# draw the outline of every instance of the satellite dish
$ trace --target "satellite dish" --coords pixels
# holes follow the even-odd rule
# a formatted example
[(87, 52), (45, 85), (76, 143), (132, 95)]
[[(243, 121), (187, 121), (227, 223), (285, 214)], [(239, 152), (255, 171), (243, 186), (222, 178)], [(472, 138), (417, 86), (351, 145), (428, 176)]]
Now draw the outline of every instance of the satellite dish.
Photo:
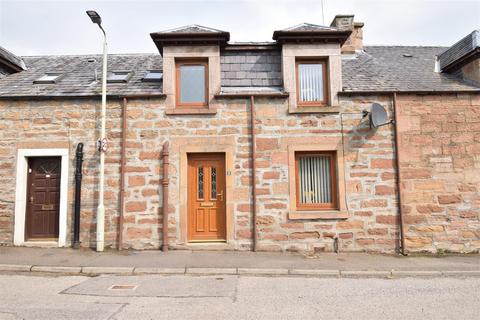
[(368, 115), (370, 123), (370, 128), (378, 128), (378, 127), (392, 123), (392, 120), (389, 120), (388, 117), (387, 113), (384, 107), (381, 105), (377, 103), (373, 103), (370, 112), (366, 111), (363, 112), (364, 116)]

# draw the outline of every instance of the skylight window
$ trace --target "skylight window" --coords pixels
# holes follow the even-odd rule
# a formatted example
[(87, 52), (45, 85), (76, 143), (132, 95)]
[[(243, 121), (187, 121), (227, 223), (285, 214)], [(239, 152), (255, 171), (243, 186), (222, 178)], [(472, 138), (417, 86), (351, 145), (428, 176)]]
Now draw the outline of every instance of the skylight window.
[(107, 82), (113, 83), (126, 82), (129, 80), (132, 74), (130, 71), (114, 71), (109, 74), (107, 78)]
[(36, 84), (51, 84), (56, 83), (56, 82), (62, 75), (62, 73), (47, 73), (45, 74), (39, 78), (33, 81)]
[(162, 71), (158, 70), (149, 70), (147, 72), (142, 80), (148, 82), (159, 82), (163, 78), (163, 74)]

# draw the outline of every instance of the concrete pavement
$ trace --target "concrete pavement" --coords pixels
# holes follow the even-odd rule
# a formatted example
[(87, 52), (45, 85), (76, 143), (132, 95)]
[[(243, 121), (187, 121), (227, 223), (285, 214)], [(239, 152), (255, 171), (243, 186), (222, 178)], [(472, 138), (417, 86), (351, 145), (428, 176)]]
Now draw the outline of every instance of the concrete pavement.
[(478, 301), (480, 294), (480, 278), (390, 279), (329, 279), (279, 276), (274, 277), (226, 275), (222, 276), (194, 276), (176, 275), (164, 276), (156, 275), (128, 276), (106, 275), (97, 277), (71, 276), (45, 277), (35, 272), (24, 275), (0, 275), (0, 320), (21, 319), (51, 320), (56, 319), (86, 319), (90, 320), (105, 319), (186, 319), (233, 319), (300, 319), (304, 320), (317, 319), (478, 319), (480, 308)]
[(480, 276), (480, 255), (411, 256), (405, 257), (400, 256), (359, 253), (323, 253), (314, 257), (306, 257), (298, 254), (284, 253), (261, 253), (230, 251), (172, 251), (165, 253), (158, 251), (109, 251), (98, 253), (88, 249), (77, 250), (62, 248), (52, 248), (48, 249), (36, 248), (0, 247), (0, 272), (44, 272), (64, 274), (84, 274), (88, 275), (109, 274), (133, 275), (138, 274), (183, 274), (206, 275), (261, 275), (278, 276), (282, 275), (320, 277), (399, 277)]

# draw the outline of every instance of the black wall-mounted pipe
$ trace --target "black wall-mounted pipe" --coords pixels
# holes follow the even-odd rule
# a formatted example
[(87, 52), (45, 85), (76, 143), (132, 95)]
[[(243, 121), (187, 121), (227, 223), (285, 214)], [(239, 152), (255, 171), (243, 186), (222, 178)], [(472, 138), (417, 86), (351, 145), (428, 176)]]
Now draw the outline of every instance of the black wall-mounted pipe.
[(79, 232), (80, 234), (80, 219), (81, 197), (81, 189), (82, 173), (83, 151), (83, 143), (78, 143), (76, 150), (76, 158), (75, 181), (75, 192), (74, 215), (74, 231), (73, 248), (80, 248)]

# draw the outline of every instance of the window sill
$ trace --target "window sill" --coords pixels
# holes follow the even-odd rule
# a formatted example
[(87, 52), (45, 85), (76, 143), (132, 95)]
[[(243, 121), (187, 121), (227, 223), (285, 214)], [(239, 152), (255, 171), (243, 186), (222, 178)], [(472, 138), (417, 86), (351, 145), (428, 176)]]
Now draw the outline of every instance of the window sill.
[(322, 211), (319, 210), (315, 211), (290, 211), (288, 217), (291, 220), (303, 220), (301, 219), (310, 220), (321, 220), (344, 219), (348, 219), (350, 214), (345, 210), (328, 210)]
[(166, 109), (165, 113), (167, 114), (165, 115), (200, 115), (205, 114), (209, 115), (216, 114), (217, 112), (216, 108), (187, 108), (181, 107), (183, 108)]
[(316, 113), (339, 113), (340, 111), (340, 107), (334, 106), (316, 106), (314, 107), (304, 106), (293, 108), (292, 107), (289, 111), (290, 114), (295, 114)]

